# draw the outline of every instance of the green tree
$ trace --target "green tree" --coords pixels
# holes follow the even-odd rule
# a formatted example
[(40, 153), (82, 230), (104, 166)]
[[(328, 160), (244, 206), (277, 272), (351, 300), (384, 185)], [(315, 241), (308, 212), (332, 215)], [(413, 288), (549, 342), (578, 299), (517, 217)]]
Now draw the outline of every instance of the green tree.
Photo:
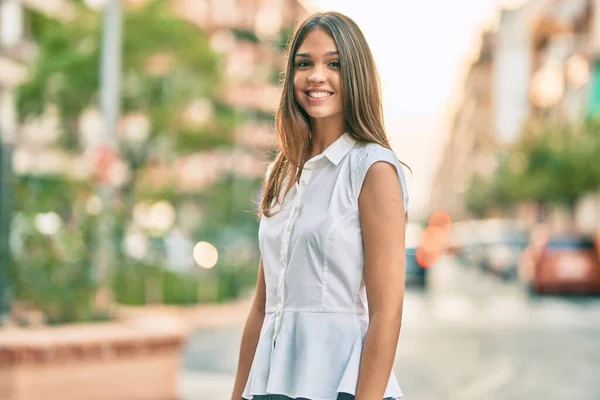
[[(151, 124), (150, 143), (178, 151), (191, 152), (219, 144), (230, 144), (233, 125), (233, 111), (228, 107), (219, 103), (214, 109), (214, 116), (202, 124), (195, 126), (186, 123), (181, 114), (194, 99), (207, 99), (214, 102), (220, 81), (218, 56), (211, 50), (206, 34), (172, 15), (163, 1), (154, 1), (149, 6), (127, 11), (124, 18), (123, 61), (121, 100), (123, 114), (141, 112), (149, 116)], [(31, 79), (19, 89), (17, 97), (18, 112), (22, 120), (42, 114), (48, 104), (56, 105), (63, 124), (62, 146), (72, 150), (80, 150), (82, 142), (76, 122), (86, 108), (99, 106), (99, 75), (101, 24), (100, 16), (81, 7), (79, 16), (75, 22), (67, 24), (49, 21), (35, 23), (39, 33), (39, 54), (32, 68)]]
[(600, 168), (597, 161), (600, 157), (600, 123), (596, 120), (587, 120), (579, 124), (546, 125), (540, 130), (526, 131), (519, 140), (500, 159), (500, 163), (488, 188), (472, 188), (472, 190), (487, 191), (489, 197), (488, 206), (514, 204), (520, 201), (533, 201), (539, 204), (561, 206), (573, 212), (577, 201), (584, 195), (600, 188)]
[(91, 186), (84, 182), (75, 182), (64, 176), (42, 176), (26, 175), (17, 177), (15, 184), (15, 203), (20, 206), (13, 223), (12, 245), (13, 249), (13, 264), (10, 269), (16, 297), (21, 301), (34, 306), (43, 312), (48, 323), (60, 323), (94, 319), (104, 317), (95, 313), (91, 306), (92, 299), (95, 289), (89, 249), (92, 245), (95, 216), (85, 211), (85, 203), (92, 190)]
[(466, 210), (476, 218), (484, 218), (492, 202), (491, 201), (490, 185), (484, 181), (481, 177), (474, 176), (471, 180), (467, 189), (464, 200)]
[[(120, 244), (123, 238), (125, 223), (130, 219), (137, 196), (135, 183), (150, 159), (159, 159), (168, 164), (178, 154), (195, 152), (216, 146), (231, 146), (236, 119), (232, 109), (216, 100), (221, 79), (218, 56), (212, 51), (206, 34), (171, 14), (166, 1), (155, 1), (147, 6), (124, 12), (121, 100), (123, 115), (144, 115), (149, 119), (148, 137), (135, 141), (123, 135), (118, 135), (120, 155), (129, 168), (130, 181), (122, 187), (113, 211), (119, 214), (119, 225), (111, 240)], [(20, 231), (25, 251), (13, 273), (21, 298), (41, 308), (52, 321), (63, 322), (93, 318), (89, 306), (94, 289), (89, 254), (93, 247), (94, 218), (86, 213), (84, 205), (94, 191), (93, 185), (85, 184), (89, 191), (77, 190), (82, 184), (65, 176), (55, 177), (16, 177), (18, 194), (23, 201), (17, 201), (17, 212), (26, 223)], [(30, 68), (29, 80), (17, 90), (17, 109), (21, 122), (43, 115), (50, 105), (58, 112), (61, 133), (57, 146), (73, 156), (79, 156), (87, 146), (79, 128), (79, 119), (85, 110), (99, 108), (100, 86), (99, 76), (101, 41), (101, 16), (80, 5), (77, 19), (69, 23), (60, 23), (33, 13), (28, 15), (37, 43), (37, 56)], [(68, 223), (55, 235), (40, 235), (32, 222), (36, 215), (55, 211)], [(200, 121), (185, 119), (184, 112), (191, 103), (199, 101), (208, 106), (210, 113)], [(57, 250), (66, 237), (82, 246), (73, 246), (83, 252), (68, 256)]]
[[(120, 224), (112, 239), (119, 244), (123, 242), (126, 222), (131, 220), (133, 206), (140, 201), (167, 200), (176, 207), (184, 201), (198, 201), (206, 217), (201, 227), (192, 233), (193, 240), (212, 240), (219, 247), (234, 249), (244, 247), (243, 237), (255, 237), (257, 225), (254, 215), (254, 205), (245, 199), (251, 198), (260, 183), (251, 180), (229, 176), (202, 193), (180, 193), (173, 181), (163, 188), (144, 187), (142, 177), (157, 164), (169, 165), (176, 156), (214, 148), (233, 146), (234, 129), (248, 118), (272, 120), (272, 114), (235, 110), (218, 100), (222, 79), (221, 59), (211, 49), (207, 33), (183, 21), (171, 13), (167, 0), (154, 0), (144, 7), (125, 10), (123, 31), (121, 103), (123, 116), (140, 115), (148, 117), (150, 130), (146, 138), (133, 140), (125, 135), (119, 135), (119, 153), (129, 168), (129, 181), (121, 187), (115, 207)], [(28, 11), (30, 27), (38, 46), (37, 57), (31, 68), (29, 79), (17, 92), (17, 107), (21, 121), (40, 116), (51, 106), (57, 110), (61, 125), (61, 132), (58, 147), (75, 155), (80, 155), (87, 145), (79, 130), (79, 119), (86, 110), (99, 108), (100, 95), (99, 78), (101, 39), (101, 15), (86, 9), (80, 0), (78, 18), (70, 23), (60, 23)], [(54, 206), (47, 201), (55, 192), (42, 190), (28, 199), (28, 215), (52, 211)], [(256, 42), (260, 39), (253, 32), (234, 29), (233, 34), (239, 40)], [(119, 254), (120, 262), (138, 270), (145, 269), (123, 254)], [(49, 265), (59, 268), (62, 259), (54, 257)], [(75, 201), (67, 201), (62, 207), (78, 208)], [(46, 258), (51, 259), (50, 246), (45, 246)], [(33, 190), (31, 184), (26, 184), (23, 193)], [(177, 285), (165, 282), (170, 290)], [(163, 267), (153, 260), (153, 268)], [(231, 269), (231, 282), (237, 278)], [(129, 302), (139, 301), (140, 295), (136, 297)], [(282, 39), (290, 31), (286, 27)], [(71, 181), (74, 188), (81, 183)], [(94, 248), (91, 241), (86, 249)]]

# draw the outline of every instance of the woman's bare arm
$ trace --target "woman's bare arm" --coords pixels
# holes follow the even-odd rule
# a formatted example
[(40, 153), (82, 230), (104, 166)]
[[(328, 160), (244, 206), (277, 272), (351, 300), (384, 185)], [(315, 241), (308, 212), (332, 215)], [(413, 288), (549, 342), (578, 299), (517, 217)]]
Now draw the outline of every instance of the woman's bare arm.
[(265, 315), (266, 292), (262, 259), (261, 257), (259, 264), (256, 289), (253, 302), (246, 321), (240, 347), (239, 358), (234, 388), (231, 399), (234, 400), (241, 400), (243, 391), (245, 387), (255, 353)]
[(405, 280), (405, 213), (401, 187), (395, 167), (386, 162), (376, 162), (368, 170), (359, 198), (359, 212), (362, 225), (365, 260), (365, 280), (370, 320), (363, 349), (356, 395), (356, 400), (382, 400), (393, 366), (401, 325)]

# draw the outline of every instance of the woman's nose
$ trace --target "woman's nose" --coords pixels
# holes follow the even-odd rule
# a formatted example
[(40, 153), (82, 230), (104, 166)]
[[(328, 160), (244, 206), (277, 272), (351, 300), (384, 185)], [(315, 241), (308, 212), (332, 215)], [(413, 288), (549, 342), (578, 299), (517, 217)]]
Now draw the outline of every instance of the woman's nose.
[(325, 81), (326, 77), (323, 71), (320, 67), (315, 67), (309, 76), (309, 82), (312, 83), (321, 83)]

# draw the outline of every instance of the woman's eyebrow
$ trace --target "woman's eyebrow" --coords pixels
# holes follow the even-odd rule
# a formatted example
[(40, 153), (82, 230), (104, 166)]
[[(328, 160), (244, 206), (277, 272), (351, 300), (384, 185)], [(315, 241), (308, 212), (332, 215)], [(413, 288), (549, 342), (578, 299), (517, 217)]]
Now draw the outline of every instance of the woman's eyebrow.
[[(310, 54), (308, 53), (296, 53), (294, 57), (301, 57), (310, 58)], [(330, 51), (326, 53), (325, 52), (325, 56), (330, 56), (339, 55), (339, 52), (337, 51)]]

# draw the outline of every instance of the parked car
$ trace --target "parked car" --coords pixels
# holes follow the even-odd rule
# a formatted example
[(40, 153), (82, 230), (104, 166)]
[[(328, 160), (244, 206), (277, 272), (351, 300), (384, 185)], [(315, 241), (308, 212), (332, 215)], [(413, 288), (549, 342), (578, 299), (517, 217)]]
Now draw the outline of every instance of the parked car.
[(509, 219), (483, 219), (481, 220), (467, 220), (454, 223), (449, 234), (447, 252), (456, 256), (463, 265), (477, 268), (505, 279), (517, 277), (517, 267), (520, 254), (529, 243), (529, 234), (527, 228), (518, 221)]
[(422, 265), (423, 261), (419, 262), (420, 257), (417, 256), (421, 242), (423, 229), (418, 223), (408, 222), (406, 229), (405, 238), (406, 260), (406, 285), (409, 286), (426, 287), (427, 283), (427, 266)]
[(517, 278), (518, 272), (518, 267), (520, 256), (529, 243), (529, 232), (527, 228), (519, 222), (514, 220), (490, 220), (483, 223), (480, 234), (482, 256), (480, 262), (480, 268), (484, 271), (492, 274), (506, 280)]
[(478, 232), (479, 221), (473, 220), (466, 220), (453, 223), (448, 236), (446, 253), (456, 256), (461, 263), (466, 266), (479, 266), (483, 257), (483, 249), (481, 243), (481, 238)]
[(521, 257), (519, 265), (519, 274), (530, 292), (534, 294), (600, 294), (600, 260), (598, 248), (593, 238), (579, 235), (553, 234), (543, 243), (533, 244), (526, 248)]

